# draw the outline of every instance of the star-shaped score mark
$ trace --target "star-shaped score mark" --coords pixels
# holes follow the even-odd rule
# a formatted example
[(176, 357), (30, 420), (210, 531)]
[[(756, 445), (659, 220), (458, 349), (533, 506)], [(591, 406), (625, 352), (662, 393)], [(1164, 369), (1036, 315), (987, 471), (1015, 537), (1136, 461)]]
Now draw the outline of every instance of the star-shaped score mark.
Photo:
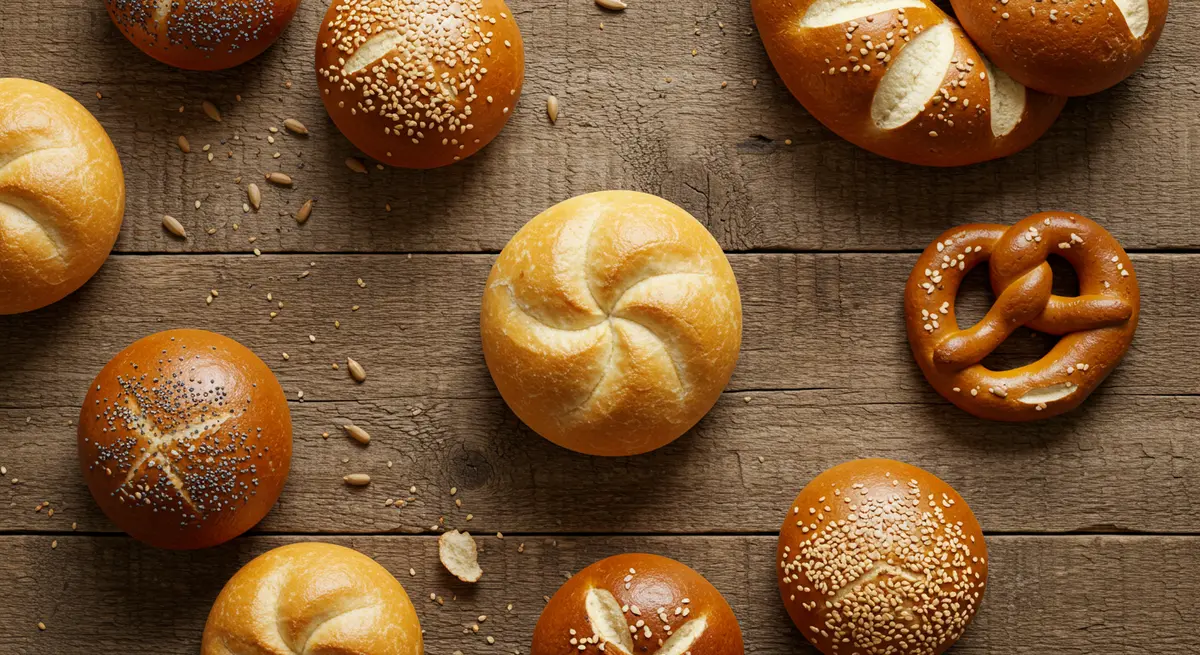
[[(594, 588), (589, 590), (585, 599), (585, 609), (595, 635), (592, 638), (592, 643), (598, 643), (600, 650), (610, 655), (632, 655), (634, 651), (634, 638), (637, 628), (628, 623), (624, 610), (610, 591)], [(688, 621), (670, 633), (671, 635), (654, 653), (658, 655), (685, 655), (702, 636), (707, 626), (707, 621), (703, 616)], [(646, 639), (652, 638), (653, 634), (649, 627), (642, 624)]]
[(129, 429), (135, 431), (147, 444), (144, 450), (131, 465), (122, 485), (123, 492), (141, 501), (142, 491), (129, 492), (127, 488), (136, 489), (135, 480), (139, 473), (155, 466), (171, 484), (188, 507), (198, 516), (203, 513), (191, 498), (180, 472), (174, 463), (181, 455), (177, 446), (190, 454), (195, 451), (195, 444), (212, 435), (235, 414), (228, 412), (194, 422), (164, 434), (155, 421), (147, 418), (136, 398), (132, 398), (128, 408), (130, 413), (127, 423)]

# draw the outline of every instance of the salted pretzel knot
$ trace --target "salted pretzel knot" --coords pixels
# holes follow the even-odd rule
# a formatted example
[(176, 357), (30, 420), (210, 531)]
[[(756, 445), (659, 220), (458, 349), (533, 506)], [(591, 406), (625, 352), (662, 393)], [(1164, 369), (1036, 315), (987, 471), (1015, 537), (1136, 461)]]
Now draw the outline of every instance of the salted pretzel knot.
[[(1127, 253), (1105, 229), (1085, 217), (1063, 212), (1049, 212), (1032, 216), (1011, 227), (974, 223), (945, 232), (921, 256), (911, 274), (905, 295), (906, 322), (912, 351), (930, 384), (947, 399), (971, 414), (993, 420), (1026, 421), (1060, 414), (1079, 406), (1118, 364), (1130, 345), (1137, 325), (1140, 301), (1137, 280)], [(1009, 371), (992, 371), (980, 363), (1020, 326), (1063, 337), (1040, 361)], [(955, 313), (955, 300), (962, 281), (972, 267), (990, 260), (990, 280), (997, 299), (984, 318), (971, 328), (959, 329)], [(1052, 271), (1046, 259), (1055, 253), (1073, 265), (1079, 278), (1080, 296), (1064, 297), (1052, 294)]]

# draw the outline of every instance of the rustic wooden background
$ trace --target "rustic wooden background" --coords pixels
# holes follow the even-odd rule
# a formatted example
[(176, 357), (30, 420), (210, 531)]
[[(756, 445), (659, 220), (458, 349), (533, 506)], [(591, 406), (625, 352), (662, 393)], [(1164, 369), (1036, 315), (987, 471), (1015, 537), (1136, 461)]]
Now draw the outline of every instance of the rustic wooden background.
[[(962, 491), (988, 532), (992, 575), (985, 604), (955, 653), (1200, 653), (1200, 468), (1195, 445), (1200, 406), (1200, 203), (1199, 196), (1200, 64), (1193, 49), (1200, 18), (1193, 0), (1177, 0), (1157, 53), (1134, 78), (1108, 93), (1072, 101), (1057, 126), (1030, 150), (1005, 161), (958, 170), (924, 170), (879, 159), (840, 141), (807, 115), (780, 84), (761, 47), (746, 0), (639, 0), (623, 14), (603, 13), (589, 0), (513, 0), (528, 52), (524, 97), (503, 135), (478, 156), (446, 170), (351, 172), (343, 162), (357, 153), (327, 120), (316, 91), (311, 52), (325, 1), (306, 0), (281, 42), (253, 63), (217, 74), (174, 71), (143, 56), (112, 27), (100, 0), (9, 0), (0, 5), (0, 74), (48, 81), (79, 99), (105, 125), (121, 153), (129, 191), (125, 223), (113, 257), (86, 288), (48, 309), (0, 320), (0, 579), (0, 654), (196, 654), (208, 608), (226, 579), (246, 560), (282, 542), (316, 538), (350, 545), (375, 557), (399, 577), (418, 606), (430, 655), (525, 652), (543, 601), (568, 574), (605, 555), (640, 549), (676, 557), (707, 575), (734, 605), (751, 653), (811, 653), (782, 610), (775, 591), (774, 536), (792, 497), (815, 473), (847, 459), (883, 455), (926, 467)], [(478, 302), (490, 263), (516, 229), (544, 208), (579, 192), (626, 187), (658, 194), (692, 211), (729, 251), (746, 307), (742, 358), (728, 393), (697, 429), (666, 449), (633, 459), (597, 460), (558, 449), (526, 430), (504, 406), (487, 375), (478, 344)], [(1131, 250), (1144, 295), (1142, 327), (1124, 364), (1082, 410), (1050, 422), (1016, 426), (981, 422), (950, 407), (926, 386), (908, 352), (902, 321), (902, 287), (917, 252), (944, 229), (973, 219), (1009, 223), (1046, 208), (1075, 210), (1102, 222)], [(292, 399), (296, 458), (282, 501), (252, 534), (218, 548), (190, 554), (152, 550), (121, 536), (95, 507), (76, 468), (74, 422), (88, 382), (113, 354), (147, 333), (174, 327), (203, 327), (237, 338), (269, 362)], [(479, 535), (485, 577), (470, 589), (440, 570), (433, 535), (438, 524)], [(1006, 346), (998, 361), (1027, 361), (1049, 347), (1046, 339), (1026, 333)], [(332, 364), (350, 356), (365, 364), (370, 379), (358, 386)], [(963, 302), (979, 317), (991, 298), (977, 275)], [(349, 419), (375, 437), (366, 448), (342, 436), (338, 426)], [(256, 180), (263, 189), (263, 209), (246, 214), (244, 184)], [(163, 213), (180, 218), (190, 238), (179, 240), (161, 229)], [(284, 190), (261, 182), (271, 169), (292, 174), (296, 186)], [(370, 488), (347, 489), (340, 476), (361, 470), (373, 475)], [(300, 119), (313, 133), (304, 139), (283, 132), (283, 119)], [(543, 109), (548, 93), (562, 101), (560, 120), (551, 126)], [(311, 220), (300, 226), (290, 217), (308, 198), (316, 201)], [(200, 111), (205, 99), (221, 108), (220, 124)]]

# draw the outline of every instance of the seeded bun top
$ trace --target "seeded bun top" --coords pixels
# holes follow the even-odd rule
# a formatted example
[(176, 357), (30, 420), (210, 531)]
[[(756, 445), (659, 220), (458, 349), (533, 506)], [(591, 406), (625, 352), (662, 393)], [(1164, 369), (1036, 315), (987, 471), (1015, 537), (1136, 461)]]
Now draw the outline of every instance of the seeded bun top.
[(144, 337), (120, 352), (102, 369), (90, 387), (80, 414), (78, 445), (82, 473), (98, 505), (115, 524), (131, 536), (153, 546), (176, 549), (200, 548), (219, 544), (245, 532), (265, 516), (279, 496), (288, 474), (292, 447), (290, 413), (281, 387), (265, 363), (243, 346), (223, 336), (200, 330), (171, 330)]
[(335, 123), (347, 138), (367, 155), (389, 165), (408, 168), (432, 168), (448, 165), (474, 154), (498, 135), (510, 116), (521, 92), (524, 68), (523, 43), (514, 16), (502, 0), (335, 0), (326, 13), (316, 43), (316, 69), (323, 102)]
[(744, 651), (742, 635), (735, 616), (720, 592), (694, 570), (672, 559), (650, 554), (622, 554), (594, 563), (568, 580), (555, 594), (543, 610), (534, 632), (530, 655), (561, 655), (568, 653), (599, 655), (741, 655)]
[(239, 65), (261, 54), (278, 38), (295, 13), (299, 0), (173, 0), (168, 3), (161, 0), (106, 0), (106, 5), (111, 19), (128, 40), (148, 55), (168, 65), (191, 70), (217, 70)]
[(965, 501), (949, 485), (922, 469), (893, 460), (870, 459), (848, 462), (825, 471), (804, 488), (789, 511), (780, 535), (777, 555), (779, 584), (788, 613), (809, 641), (827, 655), (938, 655), (950, 647), (961, 635), (980, 605), (987, 577), (987, 553), (982, 530)]

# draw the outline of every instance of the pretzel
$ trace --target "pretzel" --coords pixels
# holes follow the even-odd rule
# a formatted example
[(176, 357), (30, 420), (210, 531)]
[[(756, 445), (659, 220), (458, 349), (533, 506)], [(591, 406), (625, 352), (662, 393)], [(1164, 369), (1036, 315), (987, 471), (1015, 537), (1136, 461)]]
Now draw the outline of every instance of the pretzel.
[[(1138, 321), (1140, 300), (1137, 281), (1129, 257), (1116, 240), (1098, 224), (1081, 216), (1060, 211), (1034, 215), (1012, 226), (973, 224), (946, 231), (922, 254), (910, 276), (904, 297), (908, 336), (915, 357), (928, 381), (940, 394), (965, 411), (983, 418), (1005, 421), (1028, 421), (1059, 415), (1080, 405), (1118, 364), (1131, 343)], [(980, 363), (1020, 326), (1063, 337), (1040, 361), (1008, 371), (992, 371)], [(958, 327), (954, 304), (961, 282), (972, 268), (987, 260), (996, 301), (979, 323), (965, 330)], [(1052, 294), (1052, 271), (1046, 259), (1055, 253), (1073, 265), (1079, 277), (1080, 297), (1063, 297)]]

